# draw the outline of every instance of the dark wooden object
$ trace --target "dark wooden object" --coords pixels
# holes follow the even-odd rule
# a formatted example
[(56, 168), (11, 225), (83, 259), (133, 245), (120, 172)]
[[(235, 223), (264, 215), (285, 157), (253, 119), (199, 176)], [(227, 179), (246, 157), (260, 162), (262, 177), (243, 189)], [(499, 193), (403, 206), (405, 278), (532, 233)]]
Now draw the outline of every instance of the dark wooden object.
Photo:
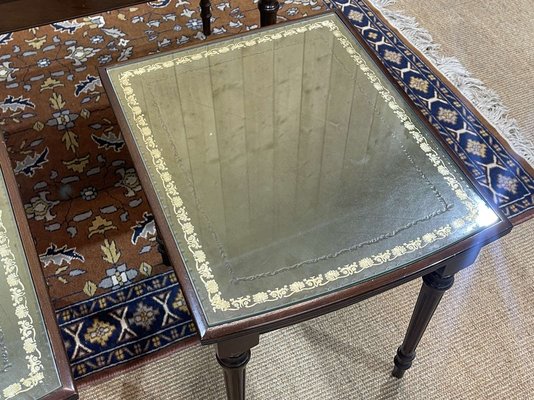
[(258, 6), (260, 13), (260, 21), (261, 27), (272, 25), (276, 24), (277, 16), (278, 11), (280, 6), (278, 0), (259, 0)]
[(216, 357), (223, 370), (225, 380), (227, 396), (228, 400), (245, 400), (245, 368), (251, 357), (251, 348), (255, 346), (259, 343), (259, 334), (255, 334), (241, 338), (217, 343), (217, 352)]
[[(132, 5), (145, 3), (139, 0), (74, 0), (70, 1), (58, 0), (43, 0), (39, 1), (29, 0), (10, 0), (5, 2), (0, 1), (0, 34), (24, 29), (90, 15)], [(275, 25), (280, 2), (276, 0), (260, 0), (258, 6), (260, 13), (260, 20), (261, 26)], [(208, 37), (211, 33), (211, 0), (200, 0), (201, 17), (203, 26), (203, 34)]]
[(80, 17), (137, 4), (145, 2), (138, 0), (42, 0), (37, 1), (33, 0), (12, 0), (5, 2), (0, 2), (0, 34), (24, 29)]
[(211, 16), (212, 18), (211, 9), (211, 4), (210, 0), (200, 0), (201, 16), (203, 27), (203, 32), (205, 36), (209, 36), (211, 33)]
[(50, 341), (50, 345), (56, 364), (58, 376), (62, 386), (53, 392), (46, 395), (40, 400), (74, 400), (78, 398), (72, 377), (69, 363), (65, 351), (63, 341), (57, 323), (54, 309), (50, 301), (47, 285), (41, 268), (41, 264), (38, 257), (20, 196), (8, 153), (2, 137), (0, 145), (0, 165), (6, 185), (11, 205), (18, 227), (23, 246), (23, 250), (27, 260), (34, 288), (39, 302), (39, 306)]
[[(508, 233), (512, 226), (506, 218), (496, 207), (492, 208), (501, 219), (499, 223), (431, 255), (424, 260), (420, 260), (402, 268), (347, 288), (267, 313), (221, 325), (208, 326), (194, 288), (190, 280), (179, 251), (174, 241), (174, 237), (150, 180), (150, 176), (146, 169), (130, 129), (106, 71), (106, 67), (101, 67), (100, 73), (103, 84), (122, 131), (142, 185), (146, 193), (162, 238), (166, 245), (168, 256), (176, 272), (193, 315), (203, 344), (213, 344), (218, 342), (253, 333), (264, 333), (300, 322), (342, 308), (390, 289), (443, 267), (453, 259), (474, 249), (478, 250), (484, 245)], [(442, 143), (444, 149), (456, 163), (476, 189), (480, 186), (471, 176), (465, 166), (458, 157), (446, 144), (444, 140), (421, 112), (413, 104), (403, 90), (399, 91), (437, 140)], [(324, 12), (326, 13), (336, 13), (372, 58), (378, 67), (384, 71), (387, 77), (394, 85), (398, 85), (356, 30), (339, 10)], [(251, 31), (240, 35), (244, 37), (256, 32)], [(222, 38), (212, 42), (216, 43), (227, 39)], [(140, 58), (129, 62), (138, 62), (144, 58)], [(279, 24), (291, 25), (292, 21)], [(195, 47), (205, 46), (205, 44), (200, 44)], [(121, 65), (128, 65), (127, 61)]]
[(165, 244), (159, 233), (159, 232), (156, 227), (157, 232), (156, 237), (157, 249), (160, 254), (162, 257), (162, 262), (164, 265), (171, 266), (170, 260), (166, 249)]
[(415, 307), (410, 322), (405, 338), (402, 344), (398, 349), (394, 361), (395, 366), (392, 372), (393, 377), (402, 378), (406, 370), (410, 368), (416, 355), (415, 351), (445, 291), (452, 287), (454, 280), (454, 275), (443, 276), (440, 271), (435, 271), (423, 277), (423, 284)]
[(391, 374), (397, 378), (402, 378), (406, 370), (410, 368), (416, 355), (416, 349), (429, 323), (445, 292), (453, 286), (454, 280), (454, 274), (474, 263), (479, 252), (477, 248), (474, 248), (464, 254), (455, 257), (447, 263), (447, 265), (433, 272), (423, 276), (423, 283), (402, 345), (398, 348), (396, 356), (394, 358), (394, 368)]
[[(203, 314), (202, 308), (173, 237), (171, 229), (167, 221), (130, 129), (104, 66), (100, 74), (105, 88), (122, 130), (141, 182), (152, 209), (163, 239), (167, 246), (168, 255), (180, 282), (186, 299), (199, 331), (202, 344), (217, 344), (217, 356), (225, 371), (226, 380), (229, 384), (228, 393), (230, 400), (240, 399), (239, 395), (244, 391), (244, 368), (248, 360), (247, 354), (251, 346), (243, 346), (240, 351), (229, 352), (225, 350), (229, 343), (245, 340), (244, 338), (268, 332), (297, 323), (337, 310), (366, 299), (412, 280), (440, 270), (443, 276), (450, 276), (473, 263), (481, 247), (508, 233), (513, 226), (496, 207), (492, 208), (500, 218), (500, 222), (446, 248), (436, 252), (424, 259), (361, 283), (296, 304), (244, 319), (214, 326), (208, 324)], [(414, 105), (406, 93), (401, 88), (399, 91), (436, 139), (455, 162), (475, 188), (479, 188), (478, 184), (471, 176), (465, 166), (423, 114)], [(336, 9), (325, 13), (336, 13), (350, 31), (392, 83), (398, 87), (398, 84), (341, 11)], [(424, 331), (423, 326), (407, 333), (408, 341), (417, 344)], [(428, 319), (426, 326), (439, 302), (438, 298), (436, 304), (431, 307), (425, 307), (419, 313)], [(443, 80), (448, 80), (430, 65), (430, 69)], [(464, 97), (450, 85), (451, 90), (466, 101)], [(405, 345), (403, 352), (405, 354), (411, 350)], [(245, 37), (254, 31), (240, 35)], [(486, 121), (478, 112), (481, 121)], [(412, 50), (424, 58), (417, 50)], [(492, 125), (485, 123), (491, 129)]]

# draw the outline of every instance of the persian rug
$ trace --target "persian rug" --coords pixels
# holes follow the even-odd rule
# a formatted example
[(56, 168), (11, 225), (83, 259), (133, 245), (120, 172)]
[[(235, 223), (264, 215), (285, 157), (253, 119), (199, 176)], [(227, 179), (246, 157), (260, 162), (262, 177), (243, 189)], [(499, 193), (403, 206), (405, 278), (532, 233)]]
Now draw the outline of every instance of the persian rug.
[[(160, 0), (87, 17), (0, 35), (0, 131), (4, 134), (29, 222), (75, 379), (94, 379), (119, 371), (111, 367), (130, 366), (143, 357), (195, 341), (195, 329), (172, 268), (163, 265), (155, 240), (154, 220), (99, 77), (97, 67), (157, 52), (195, 44), (205, 39), (199, 14), (198, 3), (180, 0)], [(212, 34), (208, 40), (257, 28), (259, 21), (257, 6), (252, 0), (224, 1), (213, 2)], [(324, 10), (325, 5), (314, 0), (288, 0), (280, 8), (279, 21), (298, 18)]]
[[(175, 276), (162, 262), (156, 246), (154, 221), (98, 75), (98, 66), (169, 49), (187, 46), (203, 39), (197, 6), (182, 0), (162, 0), (119, 10), (0, 36), (0, 127), (7, 143), (25, 207), (75, 378), (83, 381), (116, 372), (149, 355), (158, 355), (195, 340), (195, 330)], [(480, 117), (462, 96), (424, 62), (420, 54), (405, 42), (395, 29), (385, 22), (379, 12), (363, 0), (335, 1), (399, 83), (465, 164), (490, 198), (517, 224), (534, 213), (534, 172), (497, 133), (485, 127)], [(213, 2), (213, 38), (255, 28), (259, 17), (252, 0)], [(325, 5), (312, 1), (293, 0), (284, 2), (279, 20), (298, 18), (321, 11)]]

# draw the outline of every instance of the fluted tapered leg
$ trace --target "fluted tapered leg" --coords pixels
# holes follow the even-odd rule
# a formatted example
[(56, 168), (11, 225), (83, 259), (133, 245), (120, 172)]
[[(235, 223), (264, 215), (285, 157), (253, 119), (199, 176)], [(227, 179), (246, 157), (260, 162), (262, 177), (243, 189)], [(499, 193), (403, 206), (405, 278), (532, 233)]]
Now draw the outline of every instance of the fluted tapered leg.
[(251, 353), (250, 349), (259, 343), (259, 334), (252, 334), (254, 335), (245, 336), (217, 343), (217, 359), (223, 370), (226, 387), (227, 396), (228, 400), (245, 400), (245, 378), (246, 366), (251, 357)]
[(218, 363), (222, 366), (225, 380), (227, 396), (228, 400), (245, 400), (245, 379), (246, 365), (250, 359), (251, 354), (250, 350), (235, 357), (220, 358), (217, 356)]
[(416, 349), (437, 307), (445, 291), (452, 287), (454, 280), (454, 275), (442, 275), (442, 272), (436, 271), (424, 276), (423, 277), (423, 283), (402, 345), (398, 349), (394, 361), (395, 366), (392, 372), (393, 377), (402, 378), (406, 370), (410, 368), (416, 355)]

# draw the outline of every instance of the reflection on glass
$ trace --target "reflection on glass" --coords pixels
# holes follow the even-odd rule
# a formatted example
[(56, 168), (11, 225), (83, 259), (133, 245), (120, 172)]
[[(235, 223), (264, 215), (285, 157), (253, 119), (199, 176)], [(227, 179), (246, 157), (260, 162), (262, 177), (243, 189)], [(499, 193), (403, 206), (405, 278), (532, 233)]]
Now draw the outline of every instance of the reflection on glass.
[(476, 220), (476, 225), (480, 227), (487, 227), (493, 225), (499, 221), (499, 219), (495, 213), (485, 204), (479, 201), (478, 208), (478, 212)]
[(431, 134), (336, 17), (329, 15), (185, 51), (158, 55), (150, 59), (110, 69), (109, 74), (134, 137), (210, 324), (216, 324), (266, 311), (346, 287), (410, 263), (479, 230), (498, 220), (433, 139)]

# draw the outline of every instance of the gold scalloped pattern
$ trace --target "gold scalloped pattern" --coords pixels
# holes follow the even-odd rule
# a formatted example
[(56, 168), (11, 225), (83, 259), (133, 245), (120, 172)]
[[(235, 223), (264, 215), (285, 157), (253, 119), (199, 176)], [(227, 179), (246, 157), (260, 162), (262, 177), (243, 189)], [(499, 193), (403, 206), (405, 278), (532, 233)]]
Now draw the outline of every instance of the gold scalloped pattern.
[(0, 262), (3, 268), (9, 290), (11, 294), (12, 304), (15, 310), (15, 315), (19, 329), (24, 351), (26, 354), (27, 368), (29, 372), (28, 376), (20, 379), (20, 381), (11, 384), (3, 389), (2, 393), (5, 399), (9, 399), (15, 396), (28, 391), (40, 383), (44, 380), (43, 366), (41, 360), (41, 353), (37, 346), (35, 329), (33, 325), (33, 320), (29, 312), (27, 304), (25, 287), (20, 278), (15, 256), (11, 249), (7, 231), (2, 219), (2, 212), (0, 209)]

